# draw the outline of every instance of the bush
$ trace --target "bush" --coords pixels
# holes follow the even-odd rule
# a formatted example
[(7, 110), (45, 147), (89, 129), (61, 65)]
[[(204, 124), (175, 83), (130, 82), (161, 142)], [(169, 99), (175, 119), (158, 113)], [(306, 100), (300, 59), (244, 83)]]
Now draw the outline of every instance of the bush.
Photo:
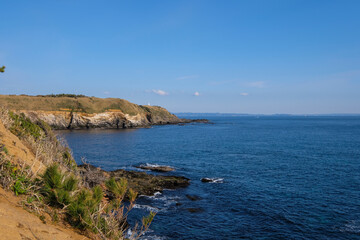
[(42, 130), (38, 125), (33, 123), (30, 119), (26, 117), (23, 113), (19, 115), (12, 113), (14, 112), (9, 112), (9, 115), (13, 122), (12, 126), (10, 127), (10, 131), (15, 135), (19, 137), (23, 137), (30, 136), (34, 137), (35, 140), (39, 139), (42, 134)]
[(7, 155), (8, 155), (8, 150), (4, 144), (0, 144), (0, 154), (2, 152)]
[(74, 192), (77, 188), (78, 181), (76, 179), (73, 175), (65, 176), (59, 169), (59, 167), (56, 163), (47, 168), (45, 172), (42, 176), (43, 183), (42, 194), (44, 195), (45, 199), (49, 205), (57, 207), (65, 207), (71, 203)]
[(19, 167), (19, 166), (12, 163), (11, 162), (0, 155), (0, 183), (2, 187), (6, 189), (10, 189), (17, 195), (24, 194), (28, 193), (35, 183), (31, 178), (30, 170), (29, 167)]
[(100, 203), (103, 198), (103, 191), (98, 185), (91, 190), (85, 189), (80, 190), (80, 191), (69, 206), (67, 212), (69, 219), (73, 226), (82, 229), (90, 228), (91, 230), (95, 232), (97, 231), (94, 225), (92, 215), (100, 211)]

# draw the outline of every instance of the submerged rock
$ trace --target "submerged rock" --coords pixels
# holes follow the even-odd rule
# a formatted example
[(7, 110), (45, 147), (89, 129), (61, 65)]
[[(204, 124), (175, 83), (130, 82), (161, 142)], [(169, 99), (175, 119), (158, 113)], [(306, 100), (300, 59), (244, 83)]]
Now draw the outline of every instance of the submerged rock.
[(191, 213), (195, 213), (204, 212), (204, 209), (200, 208), (188, 208), (185, 210), (187, 210)]
[(167, 172), (174, 171), (175, 169), (169, 166), (155, 165), (149, 164), (144, 165), (136, 166), (136, 168), (140, 168), (141, 169), (154, 171), (159, 172)]
[(198, 196), (194, 195), (188, 195), (187, 193), (186, 197), (192, 201), (195, 201), (203, 199), (202, 198)]
[(128, 171), (120, 169), (113, 171), (106, 171), (96, 167), (89, 164), (79, 165), (78, 169), (80, 173), (89, 187), (93, 187), (99, 184), (103, 184), (108, 178), (114, 177), (116, 180), (122, 178), (127, 178), (129, 187), (133, 189), (139, 193), (139, 195), (153, 195), (159, 191), (163, 191), (163, 189), (174, 189), (186, 187), (190, 185), (190, 180), (187, 178), (179, 176), (157, 176), (145, 173), (146, 172)]

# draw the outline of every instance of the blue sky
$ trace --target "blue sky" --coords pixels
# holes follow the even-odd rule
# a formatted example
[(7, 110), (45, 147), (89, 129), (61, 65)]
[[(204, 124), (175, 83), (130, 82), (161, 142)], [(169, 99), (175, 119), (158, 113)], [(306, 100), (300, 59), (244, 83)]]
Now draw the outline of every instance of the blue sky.
[(6, 72), (0, 75), (0, 94), (27, 94), (74, 93), (100, 97), (120, 97), (139, 104), (161, 105), (173, 112), (204, 112), (313, 114), (318, 113), (360, 113), (360, 1), (267, 0), (231, 1), (192, 0), (142, 1), (115, 1), (65, 0), (25, 1), (2, 1), (0, 12), (0, 65), (6, 65)]

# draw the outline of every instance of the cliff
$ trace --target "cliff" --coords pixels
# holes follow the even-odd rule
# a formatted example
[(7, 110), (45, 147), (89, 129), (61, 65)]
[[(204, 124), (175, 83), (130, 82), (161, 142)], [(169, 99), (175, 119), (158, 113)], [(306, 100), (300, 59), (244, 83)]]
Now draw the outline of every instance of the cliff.
[(60, 96), (56, 95), (42, 96), (10, 95), (0, 95), (0, 105), (17, 113), (22, 113), (33, 121), (41, 120), (45, 122), (55, 129), (71, 129), (94, 128), (123, 128), (144, 127), (152, 125), (165, 124), (173, 124), (187, 122), (187, 120), (180, 119), (163, 108), (158, 106), (146, 106), (134, 104), (122, 99), (112, 98), (108, 98), (104, 99), (100, 98), (92, 97), (64, 95)]

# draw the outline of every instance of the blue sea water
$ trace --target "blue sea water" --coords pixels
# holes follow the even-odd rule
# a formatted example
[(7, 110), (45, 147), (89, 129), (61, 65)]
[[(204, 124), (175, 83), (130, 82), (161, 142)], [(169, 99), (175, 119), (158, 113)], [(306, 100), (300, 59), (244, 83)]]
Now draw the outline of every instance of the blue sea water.
[[(157, 126), (151, 128), (119, 130), (85, 130), (61, 132), (67, 140), (78, 163), (83, 157), (90, 163), (108, 170), (121, 168), (133, 170), (135, 165), (149, 163), (175, 167), (176, 171), (172, 173), (190, 178), (192, 183), (188, 188), (176, 190), (166, 190), (151, 197), (140, 197), (133, 212), (134, 218), (147, 214), (149, 210), (158, 211), (155, 219), (144, 239), (360, 239), (360, 117), (256, 116), (221, 117), (208, 117), (214, 124), (197, 124)], [(199, 180), (204, 177), (224, 179), (216, 183), (203, 183)], [(186, 197), (187, 194), (199, 196), (200, 200), (192, 201)], [(199, 212), (189, 212), (189, 208), (196, 208)]]

